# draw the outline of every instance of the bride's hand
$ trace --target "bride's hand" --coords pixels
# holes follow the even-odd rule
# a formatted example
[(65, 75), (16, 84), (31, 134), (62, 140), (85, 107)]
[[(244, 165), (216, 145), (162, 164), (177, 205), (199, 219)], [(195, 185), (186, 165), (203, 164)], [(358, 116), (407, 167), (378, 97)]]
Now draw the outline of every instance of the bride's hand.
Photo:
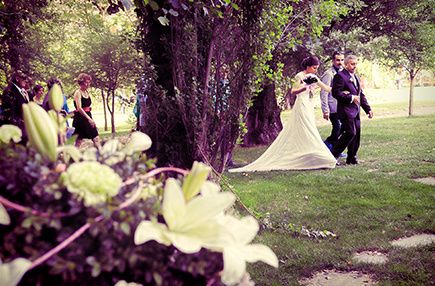
[(316, 84), (318, 83), (314, 83), (312, 84), (308, 84), (310, 85), (306, 84), (305, 86), (305, 90), (311, 91), (315, 89), (316, 88)]

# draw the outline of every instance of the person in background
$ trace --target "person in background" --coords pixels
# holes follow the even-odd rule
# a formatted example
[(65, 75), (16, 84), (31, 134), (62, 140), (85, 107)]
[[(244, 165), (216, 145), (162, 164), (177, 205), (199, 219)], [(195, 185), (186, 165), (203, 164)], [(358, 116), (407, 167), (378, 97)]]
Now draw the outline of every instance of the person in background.
[(301, 65), (303, 70), (296, 75), (291, 88), (291, 92), (296, 98), (292, 111), (287, 121), (279, 135), (269, 147), (257, 160), (246, 166), (235, 169), (230, 169), (229, 172), (248, 172), (278, 170), (306, 170), (310, 169), (335, 168), (337, 161), (323, 142), (316, 126), (313, 99), (313, 89), (318, 88), (322, 88), (329, 92), (331, 91), (331, 87), (323, 84), (315, 74), (320, 64), (319, 59), (315, 56), (309, 56), (302, 61)]
[[(323, 118), (326, 120), (330, 120), (332, 127), (331, 133), (327, 139), (324, 142), (329, 149), (332, 150), (333, 145), (337, 142), (340, 134), (341, 122), (338, 116), (337, 111), (337, 100), (333, 97), (331, 93), (324, 90), (320, 90), (321, 107), (323, 114)], [(337, 73), (343, 69), (344, 57), (344, 53), (335, 51), (332, 56), (332, 67), (326, 71), (320, 78), (322, 82), (328, 86), (332, 86), (332, 82), (333, 78)]]
[(23, 116), (22, 105), (29, 102), (30, 100), (28, 93), (26, 89), (28, 85), (28, 79), (27, 75), (22, 72), (18, 70), (13, 74), (9, 83), (3, 92), (2, 97), (2, 117), (1, 124), (12, 124), (18, 126), (22, 131), (22, 142), (25, 143), (27, 142), (27, 137), (24, 126), (24, 121)]
[(34, 86), (32, 90), (33, 90), (33, 95), (32, 100), (38, 104), (38, 105), (42, 106), (44, 101), (44, 89), (42, 85), (37, 84), (37, 85)]
[(27, 93), (28, 95), (29, 101), (32, 101), (33, 99), (34, 94), (33, 92), (33, 88), (32, 88), (35, 84), (33, 79), (29, 76), (27, 76), (27, 78), (25, 82), (24, 83), (24, 89)]
[(80, 87), (74, 93), (74, 104), (76, 109), (73, 121), (73, 127), (75, 128), (74, 135), (78, 135), (75, 143), (76, 147), (80, 147), (83, 139), (91, 139), (93, 142), (95, 147), (100, 148), (100, 140), (97, 128), (95, 122), (92, 117), (91, 110), (91, 105), (92, 103), (91, 98), (88, 92), (88, 88), (90, 87), (91, 80), (91, 76), (85, 73), (80, 73), (76, 81)]

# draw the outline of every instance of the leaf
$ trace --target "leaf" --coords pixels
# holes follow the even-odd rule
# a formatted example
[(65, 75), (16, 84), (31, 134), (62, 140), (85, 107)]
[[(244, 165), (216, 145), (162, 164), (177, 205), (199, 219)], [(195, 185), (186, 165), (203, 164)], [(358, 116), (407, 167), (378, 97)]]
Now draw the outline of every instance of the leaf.
[(152, 0), (149, 0), (149, 3), (148, 3), (153, 10), (156, 11), (160, 8), (159, 7), (158, 3)]
[(128, 223), (124, 222), (123, 221), (120, 225), (120, 229), (127, 235), (130, 235), (131, 229), (130, 230), (130, 225)]
[(0, 285), (5, 286), (14, 286), (18, 284), (23, 276), (29, 268), (32, 263), (28, 260), (23, 258), (18, 258), (13, 260), (13, 261), (8, 263), (0, 264)]
[(159, 18), (158, 16), (158, 21), (159, 21), (161, 25), (166, 26), (170, 25), (169, 24), (169, 19), (168, 19), (164, 16), (160, 16)]
[(6, 210), (2, 204), (0, 202), (0, 224), (7, 225), (11, 224), (10, 223), (10, 218)]
[(66, 145), (58, 147), (58, 153), (63, 153), (64, 158), (65, 162), (68, 162), (70, 158), (72, 158), (74, 162), (78, 162), (81, 159), (82, 155), (78, 148), (72, 145)]
[(116, 152), (117, 151), (118, 143), (119, 143), (118, 140), (114, 139), (110, 139), (112, 140), (108, 140), (103, 146), (101, 152), (106, 155), (110, 155)]

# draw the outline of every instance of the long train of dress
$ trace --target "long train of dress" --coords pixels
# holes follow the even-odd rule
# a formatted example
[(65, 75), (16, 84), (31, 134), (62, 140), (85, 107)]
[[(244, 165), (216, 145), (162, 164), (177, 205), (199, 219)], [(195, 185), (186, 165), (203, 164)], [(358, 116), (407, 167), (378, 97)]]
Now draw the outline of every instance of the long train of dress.
[(229, 170), (229, 172), (248, 172), (278, 170), (306, 170), (311, 169), (334, 168), (336, 164), (336, 160), (322, 140), (315, 123), (314, 107), (308, 91), (304, 91), (298, 95), (288, 120), (283, 129), (275, 140), (263, 154), (255, 161), (243, 167)]

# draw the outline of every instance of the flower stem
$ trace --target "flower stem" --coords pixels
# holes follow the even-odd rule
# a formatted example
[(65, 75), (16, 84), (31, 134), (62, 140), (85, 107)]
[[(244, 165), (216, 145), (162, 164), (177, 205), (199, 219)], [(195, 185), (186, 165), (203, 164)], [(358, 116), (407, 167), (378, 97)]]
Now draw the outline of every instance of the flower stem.
[[(54, 248), (49, 251), (34, 261), (32, 263), (30, 267), (29, 266), (29, 270), (43, 263), (51, 257), (63, 249), (71, 243), (87, 230), (87, 229), (93, 224), (88, 222), (77, 230), (70, 236)], [(94, 219), (94, 223), (100, 221), (105, 217), (102, 215), (99, 216)]]
[(3, 204), (3, 205), (21, 212), (27, 213), (28, 212), (32, 214), (33, 215), (46, 218), (53, 217), (61, 217), (69, 215), (65, 213), (57, 213), (51, 214), (43, 212), (38, 211), (12, 202), (1, 196), (0, 197), (0, 203)]
[[(104, 215), (100, 215), (95, 218), (93, 222), (89, 222), (85, 224), (78, 229), (70, 236), (55, 247), (40, 257), (33, 261), (29, 269), (33, 269), (43, 263), (51, 257), (59, 252), (83, 234), (87, 230), (89, 229), (91, 225), (104, 219)], [(180, 173), (185, 175), (189, 172), (182, 169), (171, 167), (163, 167), (152, 170), (140, 178), (144, 180), (163, 172), (167, 172), (171, 171)], [(118, 210), (122, 209), (132, 204), (139, 196), (141, 192), (142, 188), (142, 182), (140, 182), (138, 187), (130, 198), (122, 203), (118, 208)], [(36, 212), (25, 207), (18, 205), (7, 200), (0, 196), (0, 202), (6, 205), (15, 208), (24, 212), (31, 211)]]

